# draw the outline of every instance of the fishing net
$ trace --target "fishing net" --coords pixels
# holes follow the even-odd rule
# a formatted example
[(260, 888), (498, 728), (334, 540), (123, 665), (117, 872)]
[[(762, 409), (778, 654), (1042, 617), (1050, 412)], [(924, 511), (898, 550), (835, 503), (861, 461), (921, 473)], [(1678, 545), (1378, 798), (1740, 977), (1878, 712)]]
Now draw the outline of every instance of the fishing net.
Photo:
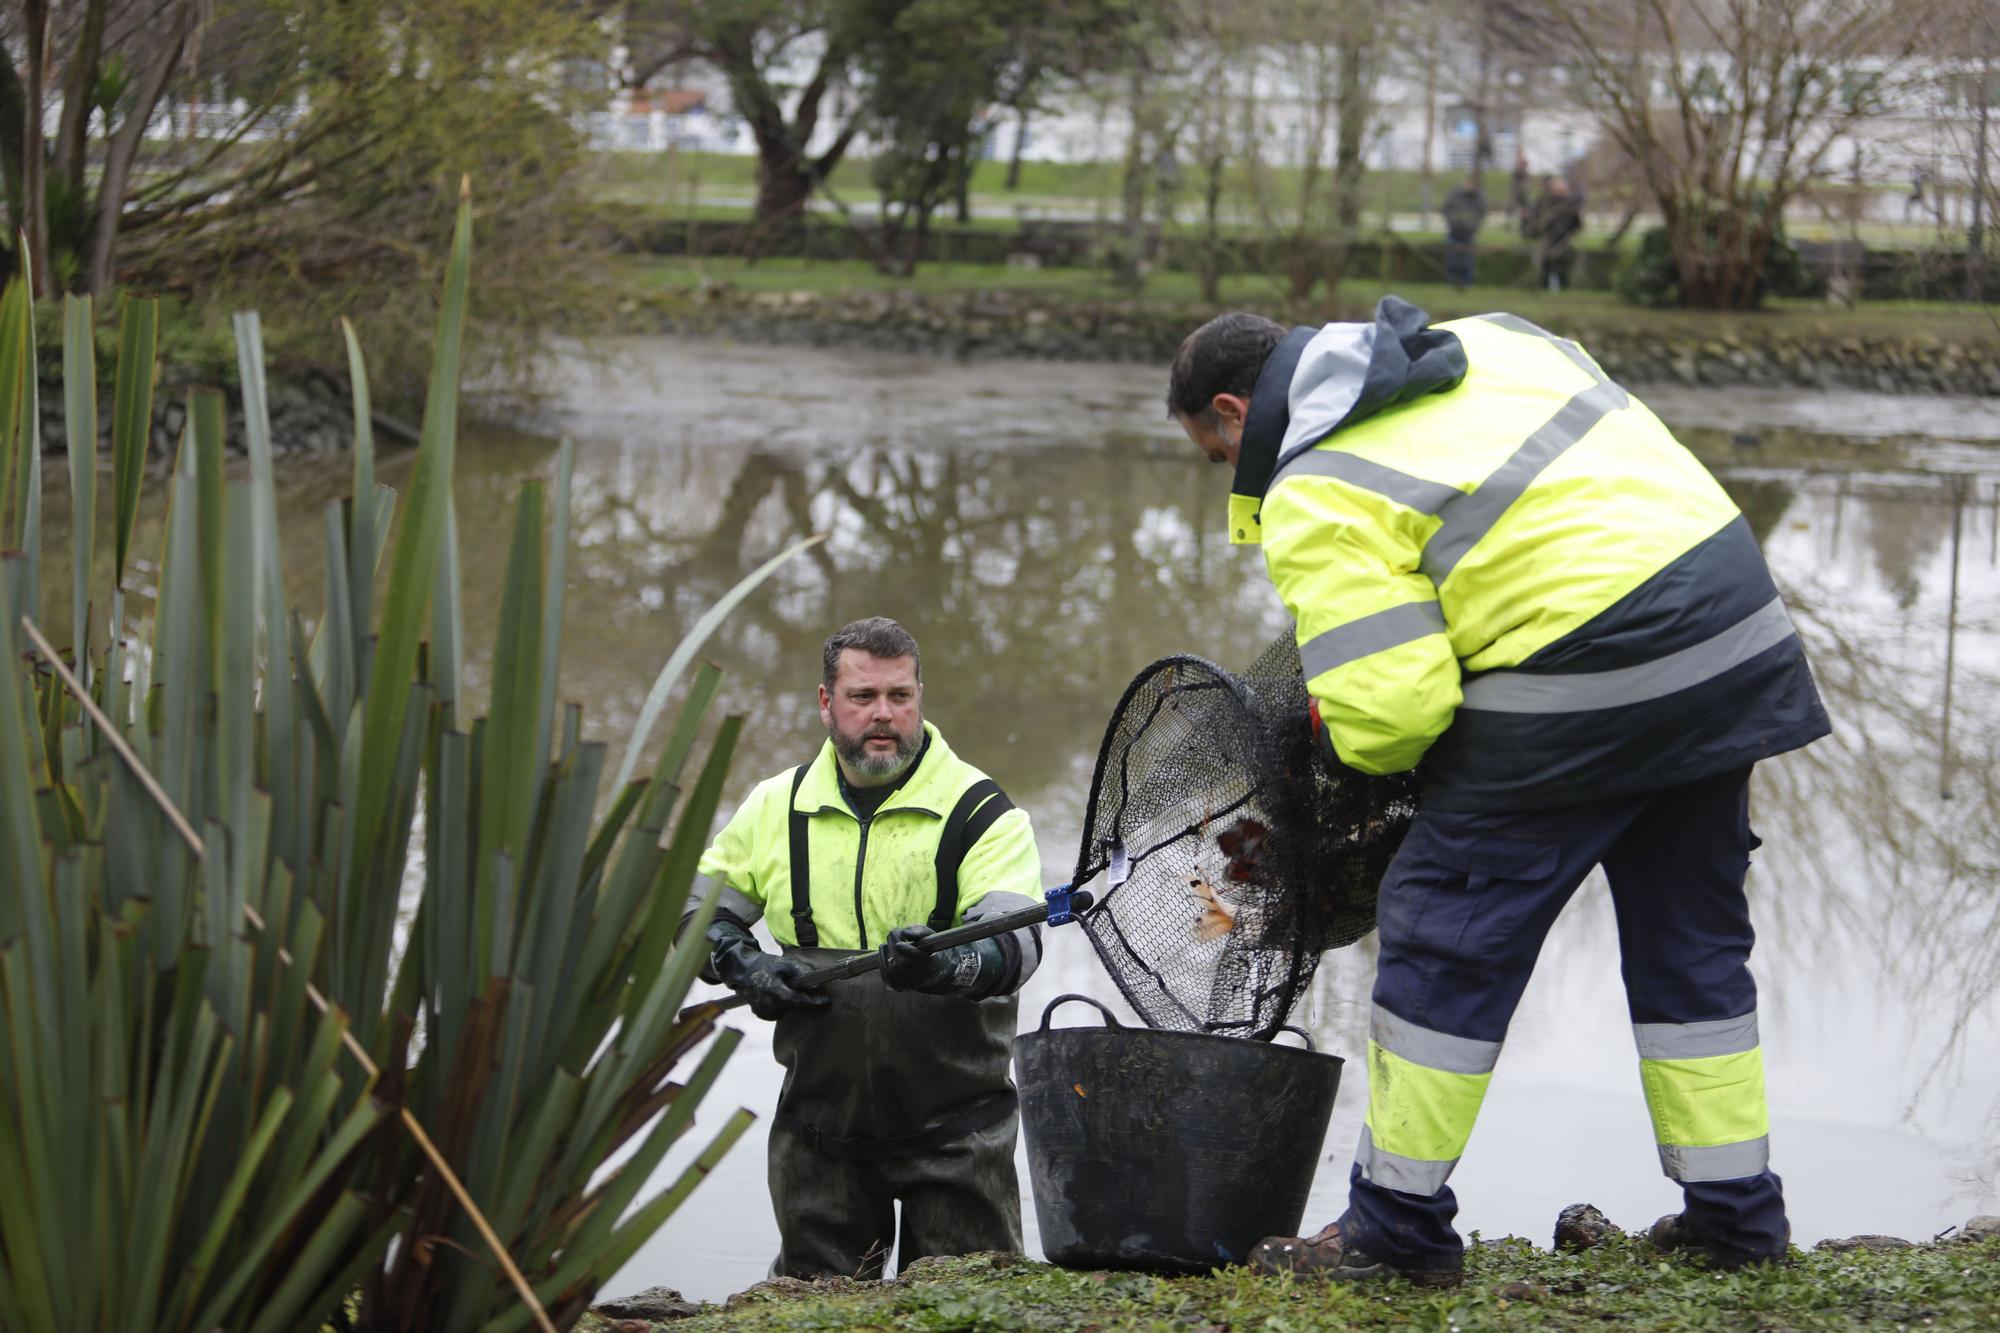
[(1335, 769), (1314, 744), (1308, 722), (1308, 700), (1293, 634), (1286, 632), (1240, 677), (1197, 657), (1174, 655), (1149, 666), (1130, 684), (1115, 711), (1097, 760), (1074, 885), (1090, 884), (1097, 901), (1080, 919), (1101, 961), (1129, 1002), (1151, 1027), (1262, 1039), (1274, 1036), (1305, 991), (1324, 951), (1354, 942), (1373, 928), (1377, 888), (1415, 812), (1418, 780), (1411, 773), (1374, 779)]

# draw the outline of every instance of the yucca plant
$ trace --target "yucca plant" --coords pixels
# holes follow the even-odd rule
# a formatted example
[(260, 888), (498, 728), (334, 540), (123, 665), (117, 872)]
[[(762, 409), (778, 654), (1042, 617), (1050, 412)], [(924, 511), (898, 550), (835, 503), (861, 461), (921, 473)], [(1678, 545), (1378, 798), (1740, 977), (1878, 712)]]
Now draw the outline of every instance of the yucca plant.
[(485, 716), (466, 708), (452, 483), (459, 359), (472, 246), (470, 200), (460, 200), (421, 440), (407, 497), (376, 486), (364, 359), (348, 329), (356, 424), (353, 496), (325, 511), (325, 604), (310, 625), (284, 598), (258, 322), (237, 317), (249, 481), (227, 479), (220, 394), (195, 393), (172, 474), (153, 616), (127, 622), (126, 592), (150, 419), (156, 313), (150, 301), (125, 302), (114, 400), (111, 587), (93, 589), (96, 405), (88, 301), (69, 298), (64, 359), (72, 502), (69, 650), (35, 623), (42, 499), (29, 293), (16, 281), (0, 299), (0, 545), (0, 720), (0, 1328), (28, 1330), (510, 1329), (568, 1324), (744, 1131), (751, 1116), (737, 1110), (678, 1181), (641, 1203), (640, 1195), (738, 1039), (721, 1031), (683, 1086), (669, 1076), (714, 1030), (676, 1017), (699, 963), (700, 917), (683, 948), (674, 936), (741, 723), (727, 718), (692, 765), (719, 673), (697, 669), (651, 776), (631, 781), (652, 724), (715, 622), (787, 556), (760, 568), (697, 624), (663, 670), (611, 791), (601, 796), (607, 753), (556, 700), (572, 454), (561, 450), (552, 507), (532, 480), (517, 500)]

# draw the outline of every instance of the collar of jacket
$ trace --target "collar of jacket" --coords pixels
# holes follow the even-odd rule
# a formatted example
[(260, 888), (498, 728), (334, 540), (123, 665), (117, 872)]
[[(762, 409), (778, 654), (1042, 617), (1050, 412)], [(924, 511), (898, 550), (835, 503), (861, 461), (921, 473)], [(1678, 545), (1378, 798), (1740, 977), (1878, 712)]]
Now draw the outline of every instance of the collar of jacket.
[(1468, 365), (1460, 339), (1448, 330), (1430, 328), (1428, 313), (1399, 297), (1386, 295), (1378, 304), (1373, 323), (1332, 323), (1319, 329), (1296, 327), (1283, 338), (1261, 369), (1251, 397), (1229, 503), (1230, 541), (1237, 544), (1261, 544), (1261, 505), (1273, 476), (1291, 457), (1324, 441), (1330, 434), (1413, 398), (1454, 388), (1463, 380)]
[[(904, 774), (896, 789), (874, 813), (877, 817), (892, 810), (911, 811), (941, 818), (957, 795), (947, 789), (956, 766), (954, 753), (931, 722), (924, 722), (924, 743), (912, 767)], [(798, 792), (791, 808), (805, 814), (832, 812), (856, 818), (840, 792), (838, 761), (830, 737), (823, 745)]]

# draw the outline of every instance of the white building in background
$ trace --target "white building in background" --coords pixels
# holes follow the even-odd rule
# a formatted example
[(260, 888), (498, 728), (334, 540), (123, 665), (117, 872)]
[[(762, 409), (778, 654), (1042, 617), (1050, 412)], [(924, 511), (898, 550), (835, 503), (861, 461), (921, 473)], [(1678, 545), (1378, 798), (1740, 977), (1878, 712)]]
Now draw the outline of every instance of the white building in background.
[[(1956, 190), (1961, 211), (1970, 181), (1980, 68), (1968, 59), (1905, 76), (1894, 106), (1835, 143), (1824, 159), (1821, 176), (1842, 183), (1909, 186), (1920, 172), (1944, 199), (1942, 223)], [(653, 91), (619, 93), (591, 132), (607, 148), (644, 152), (680, 147), (727, 153), (754, 154), (755, 142), (730, 102), (727, 79), (697, 61), (662, 76)], [(1557, 67), (1529, 74), (1519, 69), (1496, 71), (1487, 120), (1493, 170), (1511, 170), (1520, 154), (1533, 174), (1580, 170), (1600, 137), (1596, 116), (1567, 94), (1567, 70)], [(1446, 178), (1471, 166), (1477, 139), (1477, 118), (1462, 77), (1446, 72), (1428, 102), (1418, 79), (1388, 73), (1378, 83), (1376, 115), (1363, 152), (1373, 170), (1429, 170)], [(1027, 120), (1022, 156), (1031, 161), (1116, 163), (1122, 161), (1132, 121), (1118, 99), (1073, 89), (1051, 94)], [(1276, 59), (1252, 64), (1253, 93), (1266, 120), (1265, 157), (1275, 165), (1300, 160), (1307, 107)], [(996, 107), (985, 154), (1004, 160), (1013, 157), (1024, 126), (1010, 114)], [(848, 111), (842, 89), (830, 92), (808, 151), (823, 151), (843, 125)], [(1987, 70), (1995, 124), (1989, 133), (1989, 179), (2000, 179), (2000, 67)], [(783, 80), (795, 88), (809, 78), (817, 52), (801, 42)], [(1227, 97), (1232, 90), (1201, 81), (1180, 92), (1187, 99)], [(864, 134), (850, 150), (865, 157), (871, 150)], [(1322, 147), (1322, 160), (1332, 159), (1331, 141)]]

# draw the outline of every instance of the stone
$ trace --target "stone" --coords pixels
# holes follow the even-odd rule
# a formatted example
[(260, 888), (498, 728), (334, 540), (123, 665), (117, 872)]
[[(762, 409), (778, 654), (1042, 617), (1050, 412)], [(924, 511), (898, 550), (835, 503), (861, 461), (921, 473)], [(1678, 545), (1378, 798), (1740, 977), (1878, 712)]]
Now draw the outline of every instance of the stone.
[(1520, 1301), (1539, 1302), (1545, 1300), (1549, 1294), (1547, 1288), (1540, 1283), (1529, 1281), (1513, 1281), (1497, 1285), (1493, 1291), (1494, 1296), (1503, 1301)]
[(771, 1302), (788, 1301), (877, 1287), (879, 1283), (863, 1283), (851, 1278), (835, 1277), (810, 1281), (782, 1276), (767, 1279), (729, 1297), (724, 1306), (725, 1311), (735, 1311), (749, 1305)]
[(1815, 1252), (1848, 1253), (1859, 1251), (1882, 1252), (1913, 1248), (1913, 1243), (1903, 1238), (1884, 1235), (1865, 1234), (1842, 1238), (1830, 1238), (1822, 1240), (1813, 1247)]
[(1562, 1209), (1557, 1220), (1554, 1236), (1554, 1248), (1559, 1251), (1575, 1252), (1593, 1248), (1621, 1233), (1595, 1206), (1587, 1204), (1573, 1204)]
[(658, 1286), (630, 1296), (603, 1302), (593, 1307), (593, 1312), (607, 1319), (658, 1322), (696, 1316), (713, 1308), (709, 1304), (686, 1301), (676, 1289)]
[(1968, 1220), (1960, 1230), (1959, 1234), (1962, 1239), (1985, 1239), (2000, 1235), (2000, 1215), (1977, 1215)]

